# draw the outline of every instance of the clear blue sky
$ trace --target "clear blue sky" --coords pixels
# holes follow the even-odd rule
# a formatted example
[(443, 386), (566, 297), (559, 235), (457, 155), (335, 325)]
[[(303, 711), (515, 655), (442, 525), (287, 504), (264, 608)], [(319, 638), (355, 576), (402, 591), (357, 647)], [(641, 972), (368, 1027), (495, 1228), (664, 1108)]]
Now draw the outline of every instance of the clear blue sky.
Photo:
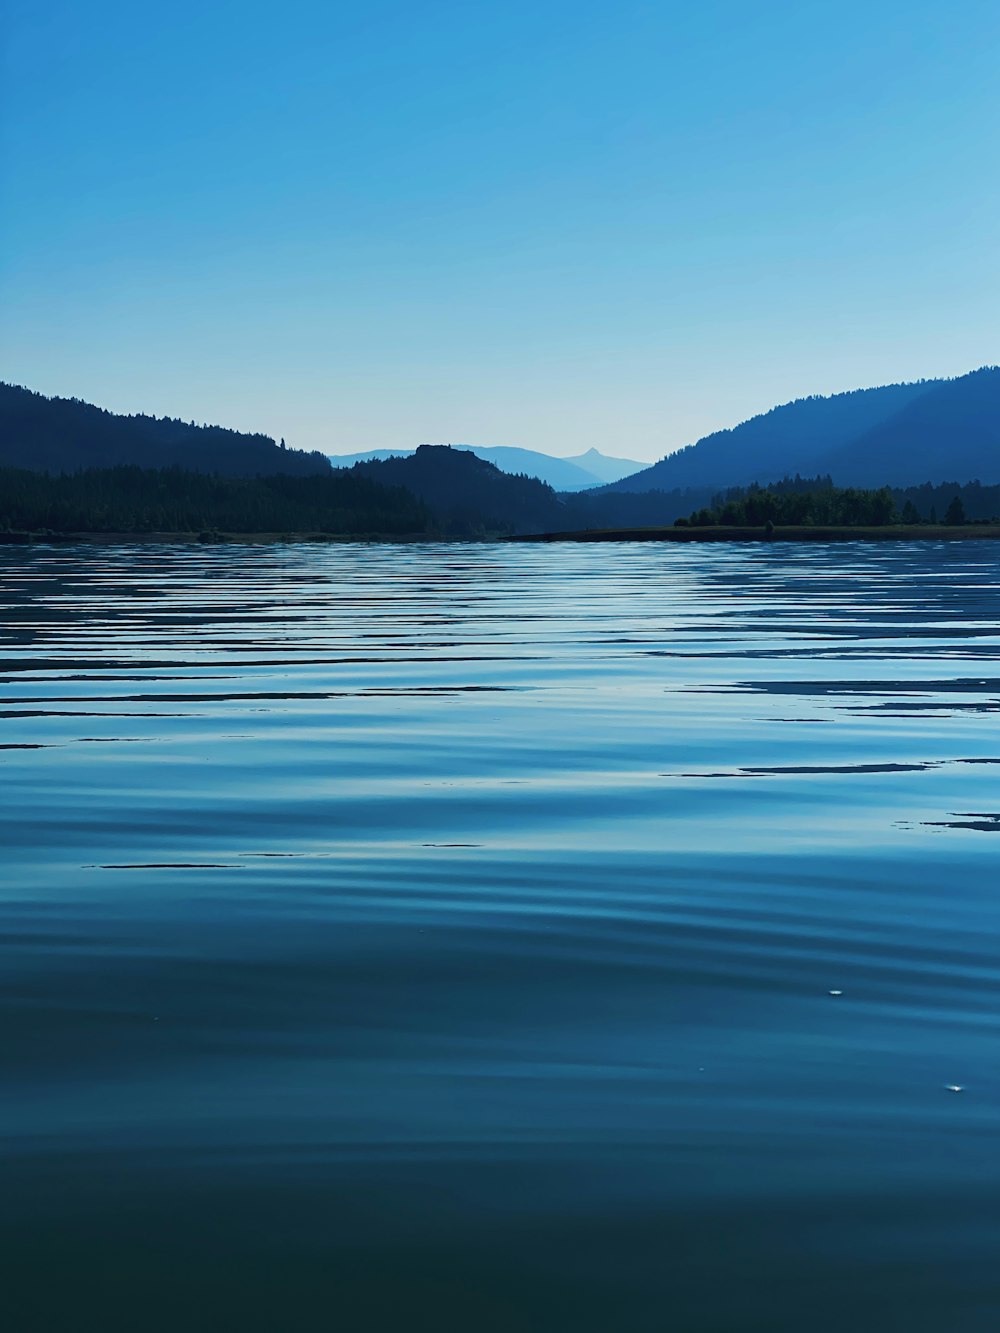
[(259, 429), (332, 452), (440, 441), (518, 445), (567, 455), (589, 447), (647, 459), (794, 396), (966, 370), (1000, 358), (1000, 7), (995, 0), (754, 0), (642, 3), (625, 0), (308, 3), (0, 0), (3, 48), (0, 239), (0, 378), (107, 406)]

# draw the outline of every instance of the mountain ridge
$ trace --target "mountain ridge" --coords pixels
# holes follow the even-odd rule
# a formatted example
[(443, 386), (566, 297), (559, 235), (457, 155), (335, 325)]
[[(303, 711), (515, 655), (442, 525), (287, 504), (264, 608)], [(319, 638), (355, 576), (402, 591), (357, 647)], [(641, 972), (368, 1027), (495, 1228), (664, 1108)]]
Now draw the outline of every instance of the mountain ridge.
[(48, 397), (22, 386), (0, 382), (0, 465), (37, 471), (73, 472), (85, 469), (132, 465), (152, 469), (172, 466), (231, 476), (328, 473), (330, 465), (322, 454), (289, 449), (262, 433), (244, 433), (215, 425), (197, 425), (172, 418), (114, 413), (75, 398)]
[(536, 478), (509, 474), (472, 452), (445, 445), (421, 445), (411, 455), (358, 463), (348, 470), (335, 470), (334, 475), (365, 476), (387, 487), (402, 487), (431, 508), (450, 536), (475, 536), (492, 532), (521, 532), (548, 527), (558, 520), (563, 506), (551, 487)]
[[(411, 452), (371, 451), (354, 465), (382, 483), (405, 487), (433, 508), (444, 530), (458, 535), (513, 532), (572, 524), (582, 528), (668, 523), (709, 503), (721, 490), (753, 484), (764, 486), (798, 475), (829, 475), (838, 486), (907, 487), (945, 483), (1000, 483), (1000, 367), (988, 366), (952, 379), (925, 380), (793, 400), (725, 431), (718, 431), (649, 467), (609, 483), (555, 488), (524, 468), (525, 456), (575, 470), (577, 462), (618, 467), (627, 464), (590, 449), (572, 460), (504, 447), (420, 446)], [(20, 386), (0, 384), (0, 466), (63, 474), (101, 467), (178, 468), (224, 476), (347, 475), (355, 469), (334, 469), (325, 455), (287, 449), (269, 437), (165, 418), (117, 415), (75, 399), (46, 398)]]
[(986, 484), (1000, 482), (1000, 367), (983, 367), (961, 377), (937, 383), (885, 422), (831, 453), (825, 461), (827, 469), (853, 485), (869, 485), (875, 477), (882, 485), (886, 471), (892, 469), (891, 484), (905, 486), (957, 480), (978, 480)]
[(838, 485), (902, 485), (934, 480), (1000, 480), (1000, 367), (986, 366), (962, 376), (879, 386), (826, 396), (814, 395), (782, 404), (725, 430), (716, 431), (635, 474), (607, 485), (603, 490), (636, 492), (714, 486), (718, 488), (775, 481), (793, 473), (831, 472)]

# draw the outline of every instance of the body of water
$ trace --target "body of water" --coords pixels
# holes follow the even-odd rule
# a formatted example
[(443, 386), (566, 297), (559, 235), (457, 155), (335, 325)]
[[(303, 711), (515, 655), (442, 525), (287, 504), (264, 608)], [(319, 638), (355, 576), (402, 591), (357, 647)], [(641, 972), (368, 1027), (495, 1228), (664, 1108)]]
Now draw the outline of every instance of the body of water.
[(3, 1058), (0, 1312), (12, 1333), (432, 1330), (436, 1333), (828, 1333), (893, 1330), (975, 1333), (1000, 1328), (1000, 838), (1000, 564), (995, 544), (832, 546), (121, 546), (0, 548), (0, 1036)]

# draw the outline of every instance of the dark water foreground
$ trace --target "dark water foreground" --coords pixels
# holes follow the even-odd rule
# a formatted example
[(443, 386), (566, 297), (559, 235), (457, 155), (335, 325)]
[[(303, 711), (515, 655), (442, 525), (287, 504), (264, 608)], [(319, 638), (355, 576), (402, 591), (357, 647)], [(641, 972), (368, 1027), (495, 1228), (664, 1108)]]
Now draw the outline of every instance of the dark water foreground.
[(1000, 1325), (1000, 567), (995, 544), (929, 546), (33, 548), (0, 552), (0, 734), (2, 1143), (0, 1147), (0, 1321), (11, 1331), (450, 1330), (657, 1333), (996, 1330)]

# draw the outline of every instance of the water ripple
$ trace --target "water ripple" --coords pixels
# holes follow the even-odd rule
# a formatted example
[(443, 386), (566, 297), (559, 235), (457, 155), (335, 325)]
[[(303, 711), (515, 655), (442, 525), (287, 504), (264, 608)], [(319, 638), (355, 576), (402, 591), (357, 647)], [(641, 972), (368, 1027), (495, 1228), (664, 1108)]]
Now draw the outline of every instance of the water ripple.
[(100, 1310), (111, 1270), (121, 1302), (100, 1327), (130, 1327), (121, 1310), (149, 1289), (164, 1296), (133, 1328), (328, 1328), (331, 1309), (353, 1330), (409, 1325), (384, 1294), (405, 1289), (437, 1329), (680, 1330), (993, 1329), (1000, 1320), (995, 1270), (1000, 948), (994, 841), (1000, 663), (1000, 571), (992, 543), (833, 546), (116, 546), (0, 547), (0, 734), (4, 863), (0, 1029), (5, 1061), (5, 1253), (31, 1289), (20, 1328), (82, 1328), (62, 1290)]

